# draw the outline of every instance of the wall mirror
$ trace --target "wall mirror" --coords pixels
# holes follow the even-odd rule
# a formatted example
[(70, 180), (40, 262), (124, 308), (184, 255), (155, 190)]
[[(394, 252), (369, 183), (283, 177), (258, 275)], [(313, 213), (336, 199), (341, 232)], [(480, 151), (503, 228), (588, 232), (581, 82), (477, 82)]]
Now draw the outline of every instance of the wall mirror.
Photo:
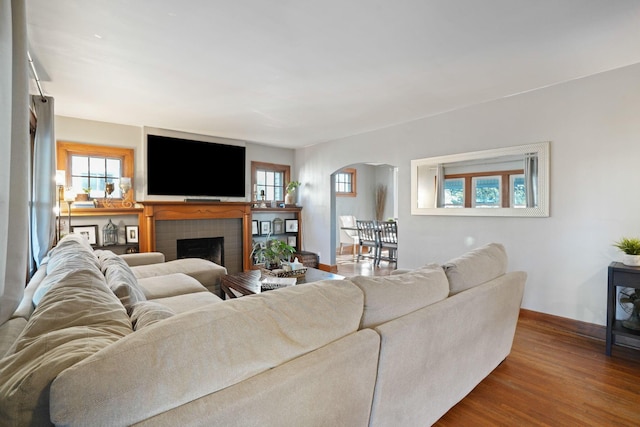
[(549, 217), (549, 142), (537, 143), (496, 149), (411, 160), (411, 215), (487, 216)]

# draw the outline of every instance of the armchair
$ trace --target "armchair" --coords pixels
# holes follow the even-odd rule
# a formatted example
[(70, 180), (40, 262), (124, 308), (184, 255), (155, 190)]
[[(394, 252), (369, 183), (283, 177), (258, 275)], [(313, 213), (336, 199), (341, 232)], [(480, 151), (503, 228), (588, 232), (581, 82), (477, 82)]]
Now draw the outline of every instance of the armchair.
[(356, 224), (356, 220), (355, 216), (349, 215), (343, 215), (339, 216), (340, 228), (340, 254), (343, 254), (343, 245), (351, 245), (353, 249), (353, 255), (355, 259), (357, 255), (358, 236)]

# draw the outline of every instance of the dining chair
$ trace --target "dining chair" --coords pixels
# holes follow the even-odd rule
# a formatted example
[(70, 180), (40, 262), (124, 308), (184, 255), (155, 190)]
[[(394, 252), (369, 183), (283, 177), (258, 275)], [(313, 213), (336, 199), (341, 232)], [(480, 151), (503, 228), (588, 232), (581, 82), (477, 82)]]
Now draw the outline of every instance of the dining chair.
[[(377, 221), (376, 225), (379, 235), (379, 244), (377, 262), (379, 266), (380, 260), (384, 260), (398, 264), (397, 263), (397, 250), (398, 246), (397, 221)], [(387, 256), (383, 258), (382, 252), (385, 248), (387, 251)]]
[[(376, 222), (373, 220), (356, 220), (357, 231), (359, 242), (359, 249), (357, 258), (357, 262), (359, 262), (361, 258), (372, 258), (375, 266), (377, 262), (379, 251), (379, 242), (378, 233), (376, 229)], [(363, 247), (370, 248), (369, 254), (363, 254)]]

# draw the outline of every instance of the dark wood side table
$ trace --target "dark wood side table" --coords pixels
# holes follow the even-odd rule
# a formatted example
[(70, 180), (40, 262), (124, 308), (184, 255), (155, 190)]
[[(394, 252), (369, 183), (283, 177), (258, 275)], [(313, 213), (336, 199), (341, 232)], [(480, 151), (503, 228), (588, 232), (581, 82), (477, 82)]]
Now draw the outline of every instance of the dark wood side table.
[(606, 337), (606, 355), (611, 357), (612, 348), (616, 340), (616, 335), (640, 340), (640, 332), (623, 327), (620, 320), (616, 320), (617, 298), (617, 287), (640, 288), (640, 267), (627, 266), (619, 262), (612, 262), (608, 268), (607, 314)]
[[(252, 270), (224, 276), (221, 282), (221, 287), (227, 298), (237, 298), (235, 291), (243, 295), (249, 295), (256, 294), (261, 292), (261, 282), (262, 274), (260, 270)], [(345, 278), (343, 276), (308, 267), (305, 276), (298, 279), (296, 285), (331, 279), (340, 280)]]

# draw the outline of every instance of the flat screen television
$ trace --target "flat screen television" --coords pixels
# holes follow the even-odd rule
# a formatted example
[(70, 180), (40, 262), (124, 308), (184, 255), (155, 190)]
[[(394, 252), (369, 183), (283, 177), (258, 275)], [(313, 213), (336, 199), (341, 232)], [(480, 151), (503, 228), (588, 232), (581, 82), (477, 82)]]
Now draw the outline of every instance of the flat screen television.
[(155, 135), (147, 134), (147, 191), (149, 195), (225, 197), (245, 197), (245, 147), (241, 146), (207, 142)]

